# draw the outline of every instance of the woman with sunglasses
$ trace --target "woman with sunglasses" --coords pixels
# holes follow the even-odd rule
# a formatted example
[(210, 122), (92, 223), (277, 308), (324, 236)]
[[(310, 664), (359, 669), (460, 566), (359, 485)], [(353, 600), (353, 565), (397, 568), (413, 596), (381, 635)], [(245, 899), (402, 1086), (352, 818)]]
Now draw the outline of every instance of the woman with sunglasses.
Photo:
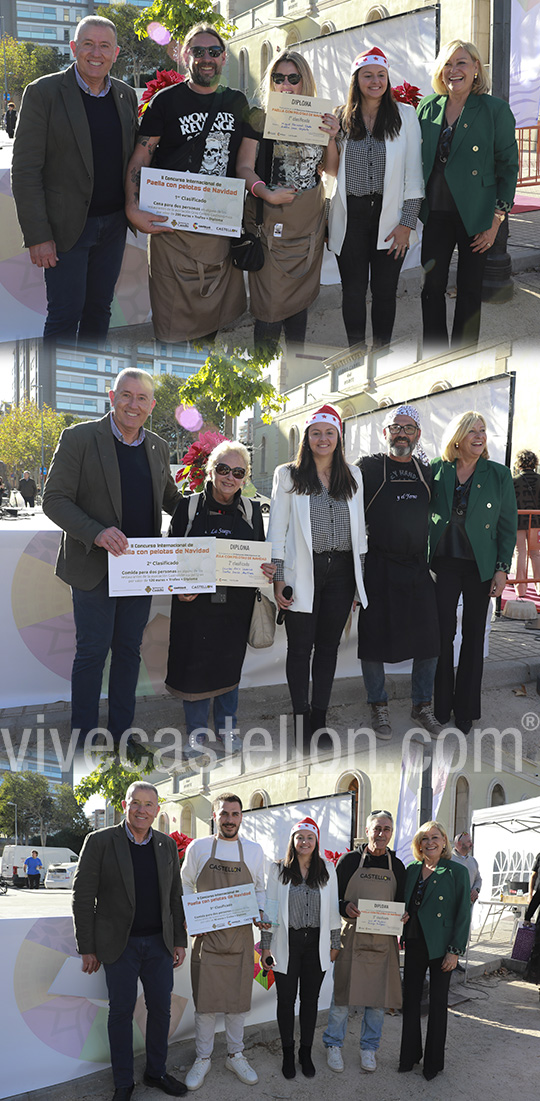
[[(257, 233), (257, 215), (262, 201), (261, 238), (265, 260), (260, 271), (249, 273), (250, 308), (255, 320), (254, 338), (256, 352), (275, 353), (283, 327), (287, 344), (302, 349), (305, 341), (308, 308), (318, 295), (325, 233), (325, 196), (320, 172), (335, 175), (338, 161), (335, 140), (340, 125), (332, 114), (321, 115), (321, 134), (329, 135), (328, 146), (263, 139), (264, 112), (255, 109), (250, 120), (253, 129), (260, 132), (259, 143), (248, 136), (243, 139), (238, 155), (236, 174), (245, 180), (249, 193), (246, 200), (245, 229)], [(271, 91), (291, 95), (316, 96), (316, 86), (310, 67), (300, 54), (287, 50), (278, 56), (266, 72), (263, 83), (265, 109)]]
[[(274, 589), (277, 605), (284, 611), (287, 642), (286, 674), (292, 703), (297, 738), (309, 744), (311, 735), (326, 727), (326, 712), (330, 699), (341, 636), (355, 600), (367, 605), (362, 573), (362, 557), (367, 551), (361, 471), (345, 462), (341, 418), (335, 407), (324, 405), (309, 416), (295, 462), (277, 468), (274, 475), (268, 537), (272, 545), (272, 559), (277, 567)], [(311, 709), (309, 702), (310, 665), (313, 682)]]
[(388, 60), (380, 49), (371, 46), (353, 61), (347, 103), (337, 111), (342, 133), (338, 139), (339, 168), (329, 213), (329, 249), (336, 253), (342, 284), (342, 310), (349, 346), (365, 345), (367, 287), (370, 282), (372, 297), (371, 319), (374, 347), (390, 345), (395, 317), (397, 287), (401, 268), (409, 247), (417, 240), (415, 228), (423, 194), (419, 126), (413, 107), (394, 101), (388, 73)]
[(419, 215), (425, 225), (422, 243), (422, 264), (424, 271), (422, 298), (424, 355), (449, 350), (446, 309), (446, 290), (453, 249), (458, 247), (457, 293), (450, 348), (458, 348), (477, 344), (479, 336), (483, 277), (487, 252), (493, 245), (503, 222), (507, 236), (507, 214), (513, 204), (519, 164), (514, 117), (508, 103), (488, 94), (489, 83), (478, 49), (473, 43), (453, 40), (442, 47), (435, 61), (432, 82), (435, 93), (421, 100), (418, 110), (423, 142), (422, 153), (426, 196)]
[[(215, 593), (180, 594), (172, 598), (169, 648), (166, 686), (172, 694), (182, 699), (190, 748), (188, 756), (197, 754), (197, 746), (203, 744), (208, 726), (210, 705), (213, 700), (214, 729), (217, 739), (233, 752), (242, 747), (236, 729), (239, 684), (246, 648), (255, 595), (253, 588), (219, 586)], [(250, 473), (249, 454), (244, 445), (236, 441), (224, 440), (209, 454), (204, 492), (181, 498), (172, 519), (168, 535), (174, 538), (204, 536), (245, 541), (264, 541), (264, 528), (259, 503), (242, 497), (241, 493)], [(273, 581), (275, 565), (266, 562), (261, 568), (264, 576), (261, 580)]]

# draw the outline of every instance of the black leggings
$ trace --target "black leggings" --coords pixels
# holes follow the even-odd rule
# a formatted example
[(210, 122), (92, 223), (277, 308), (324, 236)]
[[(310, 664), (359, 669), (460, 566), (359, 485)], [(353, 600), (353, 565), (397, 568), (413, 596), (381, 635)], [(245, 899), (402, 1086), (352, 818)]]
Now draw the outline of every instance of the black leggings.
[(277, 1020), (283, 1047), (294, 1046), (294, 1013), (298, 987), (300, 991), (300, 1045), (310, 1047), (312, 1045), (317, 1016), (319, 992), (325, 973), (320, 967), (319, 948), (320, 928), (297, 929), (289, 928), (289, 958), (287, 974), (274, 971), (277, 993)]

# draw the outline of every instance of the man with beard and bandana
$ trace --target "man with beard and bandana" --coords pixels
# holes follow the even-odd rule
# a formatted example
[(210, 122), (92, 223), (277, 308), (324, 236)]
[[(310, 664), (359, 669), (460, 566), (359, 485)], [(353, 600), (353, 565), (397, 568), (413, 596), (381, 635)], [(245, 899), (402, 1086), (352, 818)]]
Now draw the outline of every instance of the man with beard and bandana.
[[(189, 1090), (198, 1090), (210, 1068), (213, 1049), (216, 1013), (224, 1012), (227, 1049), (225, 1066), (246, 1084), (255, 1084), (259, 1078), (243, 1054), (243, 1038), (245, 1018), (251, 1007), (254, 961), (253, 927), (249, 924), (237, 927), (216, 929), (194, 937), (192, 942), (191, 975), (194, 1005), (196, 1060), (186, 1076), (186, 1085)], [(256, 925), (262, 928), (265, 899), (264, 854), (259, 843), (240, 839), (238, 835), (242, 820), (242, 802), (235, 793), (223, 793), (213, 801), (214, 836), (193, 840), (187, 848), (181, 874), (184, 894), (189, 895), (253, 883), (260, 917), (254, 919)]]
[(165, 216), (140, 210), (139, 202), (141, 168), (145, 167), (223, 177), (234, 177), (237, 153), (243, 137), (258, 138), (248, 122), (249, 108), (244, 93), (218, 84), (226, 58), (224, 40), (210, 24), (198, 24), (187, 33), (182, 49), (182, 59), (188, 71), (186, 81), (163, 89), (154, 96), (144, 113), (134, 152), (128, 166), (126, 182), (126, 212), (132, 225), (150, 236), (149, 263), (149, 283), (155, 336), (165, 342), (196, 340), (212, 343), (218, 329), (232, 322), (244, 312), (246, 305), (243, 273), (231, 264), (230, 237), (164, 227)]
[(389, 739), (392, 735), (385, 684), (384, 663), (396, 663), (413, 658), (411, 718), (435, 737), (442, 731), (432, 711), (432, 692), (439, 648), (439, 635), (435, 588), (427, 564), (427, 536), (432, 477), (426, 456), (419, 446), (421, 431), (419, 413), (413, 405), (402, 405), (389, 411), (383, 431), (388, 451), (359, 459), (358, 464), (363, 476), (365, 509), (368, 534), (368, 550), (365, 561), (364, 581), (369, 605), (359, 611), (358, 652), (371, 715), (372, 728), (380, 739)]

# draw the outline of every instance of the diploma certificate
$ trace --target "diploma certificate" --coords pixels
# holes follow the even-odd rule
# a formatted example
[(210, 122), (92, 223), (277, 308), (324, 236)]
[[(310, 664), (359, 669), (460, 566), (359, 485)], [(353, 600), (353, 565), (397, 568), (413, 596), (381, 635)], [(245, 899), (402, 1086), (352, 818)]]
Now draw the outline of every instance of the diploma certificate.
[(388, 902), (376, 900), (359, 899), (357, 905), (360, 915), (356, 920), (356, 931), (395, 936), (401, 936), (403, 931), (403, 923), (401, 919), (405, 909), (405, 904), (401, 902)]
[(271, 562), (271, 545), (266, 542), (245, 542), (220, 539), (216, 542), (216, 584), (221, 585), (253, 587), (258, 588), (269, 583), (261, 570), (261, 564)]
[(185, 593), (214, 592), (216, 588), (216, 576), (215, 537), (201, 537), (193, 540), (161, 538), (149, 539), (129, 539), (128, 551), (118, 557), (108, 554), (109, 596), (126, 596)]
[(141, 168), (140, 209), (167, 216), (167, 222), (163, 224), (178, 230), (187, 230), (191, 232), (240, 237), (244, 203), (245, 181), (237, 179), (149, 168)]
[(332, 101), (327, 99), (274, 92), (270, 92), (263, 137), (304, 144), (328, 145), (329, 134), (320, 129), (324, 113), (332, 113)]
[(193, 936), (205, 932), (252, 924), (253, 919), (259, 920), (259, 909), (253, 883), (233, 887), (189, 894), (183, 894), (182, 898), (188, 933)]

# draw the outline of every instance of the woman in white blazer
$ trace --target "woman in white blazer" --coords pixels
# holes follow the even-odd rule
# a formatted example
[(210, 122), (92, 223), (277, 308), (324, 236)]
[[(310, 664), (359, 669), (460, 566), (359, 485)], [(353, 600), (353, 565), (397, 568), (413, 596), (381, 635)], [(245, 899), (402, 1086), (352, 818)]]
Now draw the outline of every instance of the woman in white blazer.
[(380, 347), (390, 344), (395, 319), (397, 286), (401, 268), (409, 247), (418, 240), (415, 229), (424, 191), (422, 167), (420, 126), (413, 106), (395, 102), (388, 74), (388, 60), (380, 49), (372, 47), (357, 56), (353, 63), (347, 103), (337, 112), (341, 126), (339, 169), (330, 206), (328, 248), (336, 254), (342, 283), (342, 310), (349, 346), (365, 345), (367, 286), (371, 285), (373, 346)]
[[(354, 601), (367, 605), (362, 573), (362, 558), (367, 548), (364, 514), (362, 477), (357, 467), (348, 465), (343, 454), (341, 415), (331, 405), (324, 405), (308, 418), (296, 461), (277, 468), (274, 475), (268, 537), (272, 545), (272, 561), (277, 565), (274, 588), (277, 605), (284, 611), (288, 645), (286, 671), (295, 720), (296, 735), (308, 744), (312, 734), (326, 727), (326, 712), (330, 699), (340, 639)], [(310, 711), (309, 696), (310, 667), (312, 654), (312, 698)]]
[(321, 858), (319, 851), (319, 827), (309, 816), (292, 827), (285, 858), (271, 866), (266, 890), (266, 916), (272, 924), (272, 933), (264, 930), (261, 937), (261, 958), (263, 969), (273, 968), (277, 993), (277, 1017), (283, 1052), (282, 1072), (285, 1078), (295, 1078), (294, 1041), (294, 1009), (299, 986), (300, 994), (300, 1037), (299, 1060), (304, 1076), (313, 1077), (316, 1073), (310, 1056), (317, 1016), (318, 996), (324, 975), (339, 953), (341, 921), (338, 904), (338, 884), (334, 867)]

